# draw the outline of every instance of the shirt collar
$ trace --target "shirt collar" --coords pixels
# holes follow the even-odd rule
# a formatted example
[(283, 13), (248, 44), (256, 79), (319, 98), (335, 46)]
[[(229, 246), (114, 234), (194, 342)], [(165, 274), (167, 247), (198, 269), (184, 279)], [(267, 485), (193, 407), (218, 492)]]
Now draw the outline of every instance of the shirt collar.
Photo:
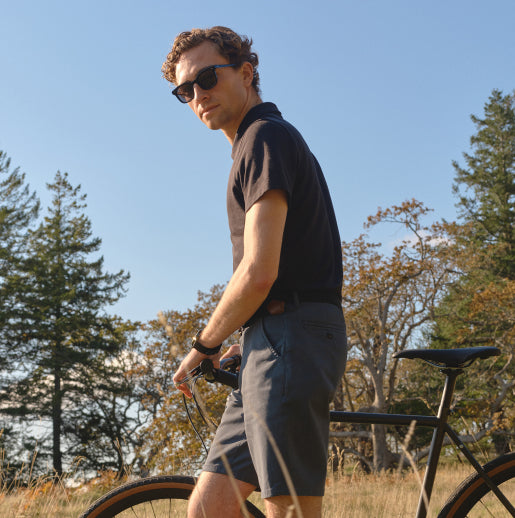
[(249, 110), (240, 124), (233, 143), (232, 152), (232, 156), (234, 159), (234, 153), (237, 145), (246, 131), (252, 123), (267, 116), (274, 115), (282, 119), (281, 113), (275, 104), (270, 102), (264, 102), (255, 106)]

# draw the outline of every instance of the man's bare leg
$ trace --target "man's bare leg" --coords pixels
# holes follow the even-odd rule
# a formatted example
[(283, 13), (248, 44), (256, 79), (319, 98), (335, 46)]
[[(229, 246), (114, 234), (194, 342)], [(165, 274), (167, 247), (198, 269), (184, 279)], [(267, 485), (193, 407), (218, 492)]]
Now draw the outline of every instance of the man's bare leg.
[(236, 484), (244, 502), (255, 489), (254, 485), (234, 479), (231, 481), (227, 475), (208, 472), (202, 472), (200, 476), (190, 499), (188, 506), (188, 518), (239, 518), (242, 516), (238, 498), (235, 493), (234, 486)]
[[(265, 499), (266, 514), (267, 518), (284, 518), (289, 515), (292, 518), (300, 518), (300, 514), (295, 510), (292, 497), (290, 496), (278, 496)], [(303, 518), (320, 518), (322, 510), (322, 497), (300, 496), (298, 499)], [(288, 514), (291, 508), (292, 509), (291, 514)]]

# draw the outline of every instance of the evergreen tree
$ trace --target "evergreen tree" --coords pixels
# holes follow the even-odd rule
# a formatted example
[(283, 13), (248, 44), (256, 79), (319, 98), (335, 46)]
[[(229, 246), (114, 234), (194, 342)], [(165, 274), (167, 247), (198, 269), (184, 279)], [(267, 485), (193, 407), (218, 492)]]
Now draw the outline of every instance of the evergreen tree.
[(63, 435), (73, 455), (81, 458), (80, 468), (86, 473), (109, 470), (115, 471), (120, 478), (129, 470), (133, 473), (134, 451), (140, 444), (140, 436), (138, 432), (147, 417), (141, 406), (142, 395), (139, 387), (137, 373), (141, 360), (138, 336), (140, 326), (136, 323), (119, 321), (115, 323), (116, 338), (124, 346), (117, 354), (105, 353), (98, 356), (95, 361), (96, 365), (78, 366), (78, 376), (82, 380), (81, 390), (69, 395), (70, 411), (63, 429)]
[[(25, 183), (25, 174), (20, 172), (19, 168), (11, 169), (11, 161), (4, 152), (0, 151), (0, 408), (4, 408), (10, 399), (10, 394), (6, 387), (10, 373), (17, 365), (10, 354), (12, 350), (10, 346), (14, 330), (13, 326), (19, 306), (18, 289), (14, 286), (19, 284), (20, 266), (26, 252), (28, 231), (38, 214), (39, 202), (34, 192), (30, 192), (29, 186)], [(0, 449), (3, 453), (4, 467), (4, 478), (12, 477), (23, 461), (28, 459), (23, 457), (24, 450), (23, 439), (10, 418), (0, 415)], [(5, 468), (8, 463), (9, 469)]]
[(453, 163), (456, 173), (453, 189), (458, 198), (457, 205), (462, 222), (467, 224), (466, 238), (472, 240), (474, 246), (484, 250), (489, 246), (492, 260), (490, 267), (493, 274), (515, 280), (515, 92), (510, 95), (503, 95), (499, 90), (494, 90), (484, 108), (484, 119), (472, 115), (471, 118), (477, 128), (477, 133), (469, 139), (474, 154), (463, 153), (468, 168), (462, 168), (457, 162)]
[(478, 132), (470, 138), (472, 154), (464, 154), (467, 168), (463, 168), (454, 161), (455, 175), (454, 191), (458, 198), (459, 224), (449, 225), (449, 240), (452, 244), (460, 279), (451, 285), (445, 298), (436, 313), (436, 323), (433, 330), (433, 346), (438, 347), (493, 345), (501, 348), (503, 355), (495, 360), (489, 369), (471, 367), (467, 372), (474, 377), (475, 383), (463, 392), (462, 401), (465, 412), (474, 420), (478, 435), (491, 433), (498, 453), (505, 451), (513, 440), (512, 431), (515, 423), (514, 372), (511, 362), (515, 334), (515, 94), (505, 95), (494, 89), (484, 109), (484, 118), (472, 116)]
[(28, 229), (37, 216), (39, 208), (39, 202), (34, 192), (30, 192), (29, 187), (25, 182), (25, 174), (20, 172), (18, 167), (11, 171), (10, 160), (4, 152), (0, 151), (0, 371), (10, 365), (7, 346), (9, 342), (11, 319), (18, 304), (17, 291), (14, 287), (15, 280), (20, 273), (20, 264), (26, 251)]
[(75, 188), (70, 185), (67, 175), (58, 172), (53, 183), (47, 186), (53, 194), (52, 206), (38, 228), (30, 233), (29, 242), (31, 253), (25, 260), (22, 276), (24, 286), (19, 286), (20, 307), (16, 317), (16, 340), (12, 342), (11, 356), (17, 356), (19, 366), (10, 386), (11, 397), (9, 410), (12, 415), (27, 418), (38, 416), (51, 424), (51, 454), (53, 466), (57, 476), (63, 472), (63, 449), (67, 451), (67, 444), (63, 444), (63, 435), (80, 401), (79, 395), (89, 391), (88, 383), (92, 378), (84, 374), (105, 364), (106, 357), (117, 354), (123, 346), (113, 318), (105, 313), (105, 308), (115, 302), (124, 294), (128, 276), (123, 270), (115, 274), (105, 273), (103, 267), (103, 257), (89, 258), (100, 250), (101, 240), (92, 236), (90, 221), (83, 212), (85, 196), (80, 194), (80, 186)]

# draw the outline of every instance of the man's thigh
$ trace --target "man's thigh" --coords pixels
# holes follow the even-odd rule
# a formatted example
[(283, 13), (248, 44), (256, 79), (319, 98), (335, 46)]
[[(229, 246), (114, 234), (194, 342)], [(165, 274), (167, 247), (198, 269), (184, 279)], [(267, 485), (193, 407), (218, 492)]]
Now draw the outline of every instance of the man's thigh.
[(255, 486), (235, 479), (221, 473), (202, 472), (193, 492), (188, 505), (188, 518), (238, 518), (242, 516), (240, 506), (254, 490)]

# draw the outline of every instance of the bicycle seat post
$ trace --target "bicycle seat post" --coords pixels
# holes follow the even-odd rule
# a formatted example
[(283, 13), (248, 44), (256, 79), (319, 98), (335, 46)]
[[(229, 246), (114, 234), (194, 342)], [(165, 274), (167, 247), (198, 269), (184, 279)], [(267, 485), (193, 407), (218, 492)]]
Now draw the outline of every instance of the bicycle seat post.
[(464, 371), (460, 369), (442, 368), (441, 372), (446, 375), (445, 383), (438, 413), (438, 418), (439, 422), (433, 433), (432, 441), (430, 447), (426, 469), (424, 479), (417, 510), (416, 518), (425, 518), (427, 514), (427, 509), (430, 499), (436, 474), (437, 467), (445, 433), (445, 429), (450, 411), (451, 404), (457, 377)]

